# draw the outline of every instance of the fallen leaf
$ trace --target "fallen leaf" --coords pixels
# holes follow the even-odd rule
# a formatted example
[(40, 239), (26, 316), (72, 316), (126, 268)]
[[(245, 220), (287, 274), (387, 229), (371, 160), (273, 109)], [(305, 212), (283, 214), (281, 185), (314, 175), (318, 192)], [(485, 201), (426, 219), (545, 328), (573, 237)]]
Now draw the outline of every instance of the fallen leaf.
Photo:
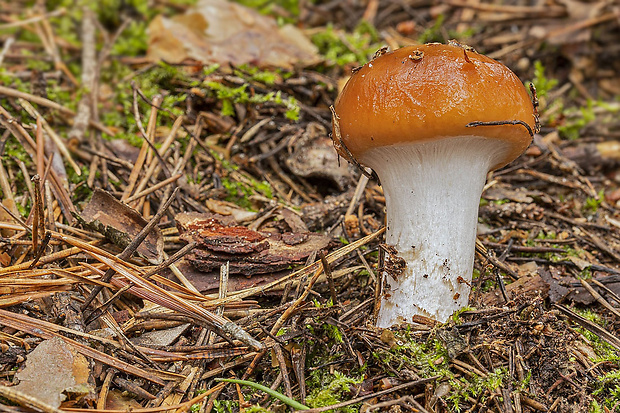
[(106, 399), (105, 408), (110, 410), (114, 410), (125, 411), (130, 412), (137, 409), (141, 409), (142, 405), (139, 403), (132, 397), (124, 392), (113, 389), (109, 391)]
[[(534, 298), (538, 296), (545, 298), (548, 296), (549, 288), (549, 284), (539, 275), (529, 277), (524, 276), (505, 286), (508, 298), (511, 299), (517, 296)], [(483, 303), (488, 306), (495, 306), (503, 304), (504, 300), (499, 288), (497, 288), (481, 296)]]
[(248, 211), (240, 207), (233, 203), (225, 201), (214, 199), (209, 199), (206, 201), (206, 205), (209, 210), (214, 213), (227, 216), (232, 216), (233, 219), (238, 222), (243, 222), (251, 220), (255, 218), (257, 214), (256, 212)]
[(484, 192), (482, 197), (487, 200), (491, 200), (498, 201), (507, 199), (515, 202), (524, 203), (529, 203), (533, 202), (533, 196), (539, 196), (543, 194), (539, 191), (530, 191), (523, 188), (519, 188), (515, 190), (511, 189), (507, 186), (501, 185), (495, 185)]
[(166, 346), (172, 345), (179, 337), (182, 334), (191, 326), (187, 323), (178, 326), (161, 330), (156, 330), (145, 332), (139, 336), (130, 339), (134, 344), (147, 347)]
[(280, 208), (279, 213), (284, 219), (286, 223), (290, 228), (292, 232), (304, 232), (302, 233), (308, 232), (308, 229), (302, 218), (296, 213), (286, 208)]
[(551, 303), (558, 303), (566, 297), (570, 290), (561, 283), (564, 277), (559, 274), (557, 270), (554, 271), (554, 274), (546, 269), (541, 267), (538, 268), (538, 273), (544, 281), (546, 283), (549, 285), (549, 299)]
[(107, 149), (115, 156), (120, 159), (125, 160), (132, 163), (135, 163), (139, 155), (140, 149), (132, 145), (125, 139), (113, 139), (105, 142), (106, 149)]
[(149, 25), (149, 38), (148, 57), (155, 60), (163, 60), (173, 63), (179, 63), (187, 59), (193, 59), (201, 62), (238, 65), (250, 63), (260, 66), (272, 66), (290, 68), (299, 64), (305, 65), (317, 63), (319, 59), (316, 48), (298, 28), (287, 24), (280, 28), (274, 18), (261, 15), (256, 11), (239, 4), (222, 0), (201, 0), (194, 8), (189, 10), (186, 14), (169, 18), (159, 15)]
[(574, 256), (568, 256), (567, 258), (574, 264), (582, 271), (592, 265), (590, 262)]
[(42, 342), (27, 356), (26, 367), (16, 375), (20, 382), (15, 388), (33, 397), (54, 407), (59, 407), (63, 401), (69, 397), (77, 400), (95, 391), (88, 381), (90, 373), (88, 360), (60, 338), (56, 337)]

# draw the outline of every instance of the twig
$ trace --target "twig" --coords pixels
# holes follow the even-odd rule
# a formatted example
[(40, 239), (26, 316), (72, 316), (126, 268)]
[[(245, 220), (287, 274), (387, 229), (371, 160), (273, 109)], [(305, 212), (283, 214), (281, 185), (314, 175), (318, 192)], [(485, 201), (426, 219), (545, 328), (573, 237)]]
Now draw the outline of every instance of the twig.
[(84, 138), (91, 116), (91, 112), (93, 97), (94, 84), (96, 77), (97, 67), (95, 30), (96, 26), (94, 13), (90, 7), (85, 6), (81, 8), (83, 13), (81, 29), (82, 47), (82, 73), (81, 80), (84, 91), (78, 103), (77, 112), (73, 125), (68, 134), (69, 139), (76, 139), (81, 142)]
[(271, 334), (276, 335), (279, 330), (282, 326), (299, 306), (308, 296), (310, 291), (316, 282), (323, 271), (323, 267), (322, 263), (317, 269), (305, 288), (304, 291), (292, 305), (286, 309), (273, 326), (271, 330)]
[(148, 372), (140, 368), (94, 349), (87, 345), (66, 337), (58, 333), (58, 330), (69, 331), (77, 335), (83, 335), (76, 331), (64, 328), (42, 320), (38, 320), (24, 315), (12, 313), (8, 311), (0, 309), (0, 324), (11, 327), (43, 339), (50, 339), (56, 337), (61, 339), (85, 356), (93, 358), (103, 363), (114, 367), (120, 370), (146, 379), (152, 382), (163, 386), (166, 382), (156, 375)]
[(46, 13), (35, 16), (28, 19), (20, 20), (0, 25), (0, 30), (4, 31), (4, 30), (12, 28), (26, 26), (31, 24), (36, 23), (49, 18), (50, 17), (56, 17), (61, 16), (66, 13), (66, 8), (59, 8), (59, 9)]
[(22, 220), (19, 216), (14, 213), (9, 209), (2, 203), (0, 201), (0, 208), (1, 208), (8, 214), (19, 224), (24, 228), (27, 232), (32, 233), (32, 230), (25, 221)]
[(575, 313), (568, 308), (562, 305), (554, 304), (554, 307), (556, 307), (570, 319), (588, 330), (604, 340), (616, 349), (616, 351), (620, 351), (620, 339), (619, 339), (600, 326)]
[[(277, 280), (265, 285), (246, 289), (242, 291), (231, 293), (229, 297), (223, 300), (214, 300), (211, 304), (218, 305), (234, 301), (245, 298), (268, 291), (287, 282), (292, 279), (298, 279), (311, 274), (319, 268), (321, 264), (317, 261), (299, 270), (293, 272)], [(327, 260), (330, 264), (354, 251), (356, 249), (368, 243), (381, 235), (385, 232), (385, 228), (381, 228), (376, 232), (349, 244), (331, 253), (326, 256)]]
[(579, 280), (584, 288), (602, 305), (620, 319), (620, 312), (615, 308), (596, 291), (586, 280), (579, 278)]
[(32, 177), (32, 181), (34, 185), (34, 192), (35, 196), (33, 202), (34, 203), (33, 207), (32, 234), (32, 250), (36, 252), (38, 250), (38, 246), (39, 238), (43, 238), (44, 227), (44, 223), (43, 204), (41, 192), (41, 182), (40, 177), (38, 174)]
[(150, 270), (142, 276), (147, 279), (173, 264), (190, 252), (199, 244), (195, 241), (186, 245), (178, 251), (156, 267)]
[(185, 175), (183, 174), (176, 174), (166, 179), (154, 185), (153, 185), (146, 189), (140, 190), (140, 187), (136, 188), (141, 191), (136, 193), (125, 200), (126, 203), (130, 203), (134, 201), (144, 197), (170, 184), (175, 182), (179, 179)]
[(137, 287), (134, 293), (138, 297), (147, 299), (175, 311), (197, 318), (217, 330), (219, 335), (231, 343), (230, 337), (241, 341), (254, 349), (263, 349), (264, 345), (257, 341), (235, 323), (214, 314), (202, 307), (173, 293), (146, 279), (130, 268), (127, 263), (118, 257), (101, 249), (93, 247), (73, 237), (60, 235), (60, 239), (74, 246), (83, 248), (85, 252), (108, 267), (113, 274), (117, 272), (124, 278), (112, 279), (112, 283), (119, 288), (123, 287), (128, 283), (133, 283)]
[(476, 243), (476, 251), (486, 259), (494, 266), (507, 273), (513, 280), (517, 280), (519, 277), (517, 273), (513, 270), (506, 264), (496, 259), (493, 253), (487, 250), (481, 242), (477, 238)]
[(30, 269), (34, 268), (44, 253), (51, 239), (51, 235), (52, 235), (50, 231), (47, 231), (42, 239), (41, 243), (38, 249), (33, 251), (36, 253), (29, 267), (29, 269)]
[(319, 255), (324, 272), (327, 278), (330, 291), (331, 298), (332, 300), (332, 304), (337, 305), (337, 296), (334, 282), (331, 271), (330, 266), (327, 260), (323, 251), (319, 251)]
[(0, 53), (0, 66), (2, 66), (5, 57), (8, 52), (15, 41), (15, 37), (9, 37), (9, 38), (5, 40), (2, 50)]

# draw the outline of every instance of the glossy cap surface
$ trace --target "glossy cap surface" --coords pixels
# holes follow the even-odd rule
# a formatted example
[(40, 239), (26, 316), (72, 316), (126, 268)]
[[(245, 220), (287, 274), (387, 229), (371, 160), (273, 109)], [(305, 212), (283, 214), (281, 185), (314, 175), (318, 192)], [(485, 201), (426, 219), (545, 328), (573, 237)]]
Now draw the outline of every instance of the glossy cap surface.
[(512, 125), (465, 127), (472, 122), (524, 121), (533, 131), (535, 126), (534, 110), (529, 94), (517, 76), (503, 64), (485, 56), (458, 46), (434, 43), (423, 45), (405, 47), (378, 57), (365, 65), (350, 78), (335, 103), (335, 111), (339, 119), (340, 134), (343, 142), (355, 158), (359, 157), (366, 151), (372, 148), (408, 142), (422, 142), (457, 136), (478, 136), (505, 141), (511, 146), (509, 152), (494, 165), (493, 169), (511, 162), (525, 150), (531, 141), (530, 132), (522, 125)]

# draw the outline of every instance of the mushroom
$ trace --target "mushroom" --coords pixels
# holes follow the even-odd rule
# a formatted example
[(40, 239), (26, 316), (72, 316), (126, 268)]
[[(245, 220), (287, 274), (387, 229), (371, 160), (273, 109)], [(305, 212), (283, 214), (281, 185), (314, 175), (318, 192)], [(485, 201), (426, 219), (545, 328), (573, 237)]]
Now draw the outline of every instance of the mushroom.
[(506, 165), (517, 157), (527, 148), (538, 125), (535, 91), (532, 86), (532, 99), (516, 75), (500, 63), (456, 42), (446, 45), (436, 43), (406, 47), (379, 56), (354, 72), (338, 97), (333, 108), (333, 137), (336, 150), (349, 161), (372, 168), (379, 178), (385, 195), (387, 212), (385, 255), (383, 268), (384, 284), (377, 326), (386, 327), (421, 315), (443, 322), (455, 311), (467, 306), (471, 285), (479, 201), (488, 172)]

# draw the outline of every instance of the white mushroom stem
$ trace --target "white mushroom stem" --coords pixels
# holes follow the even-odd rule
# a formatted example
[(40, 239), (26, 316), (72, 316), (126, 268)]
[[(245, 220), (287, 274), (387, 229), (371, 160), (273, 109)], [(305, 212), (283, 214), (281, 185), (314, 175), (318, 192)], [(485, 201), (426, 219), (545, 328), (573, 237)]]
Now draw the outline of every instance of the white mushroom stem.
[(386, 199), (387, 211), (386, 244), (394, 247), (398, 254), (407, 263), (402, 274), (385, 273), (386, 284), (377, 323), (378, 327), (388, 327), (400, 321), (412, 321), (413, 315), (422, 315), (443, 322), (455, 311), (467, 306), (471, 285), (478, 211), (480, 198), (488, 170), (506, 155), (508, 147), (504, 142), (479, 137), (464, 136), (448, 138), (426, 143), (410, 143), (372, 149), (366, 152), (360, 160), (364, 164), (374, 169), (381, 181)]

